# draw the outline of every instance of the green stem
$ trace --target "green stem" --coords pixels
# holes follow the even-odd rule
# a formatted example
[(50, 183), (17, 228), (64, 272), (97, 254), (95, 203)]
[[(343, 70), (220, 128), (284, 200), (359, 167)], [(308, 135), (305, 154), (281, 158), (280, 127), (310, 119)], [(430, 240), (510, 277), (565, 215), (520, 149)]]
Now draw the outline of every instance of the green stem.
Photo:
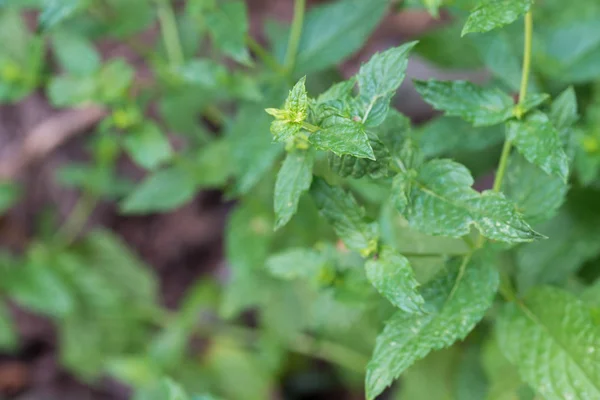
[(173, 66), (182, 65), (185, 60), (184, 54), (180, 40), (178, 31), (176, 18), (169, 0), (158, 0), (158, 18), (160, 23), (162, 35), (169, 62)]
[(58, 232), (58, 236), (65, 245), (70, 245), (81, 231), (87, 222), (97, 203), (97, 199), (88, 192), (84, 192), (80, 197), (71, 212), (67, 219)]
[(294, 15), (291, 27), (287, 50), (285, 60), (285, 66), (286, 72), (290, 73), (293, 71), (296, 61), (297, 54), (300, 42), (304, 22), (305, 6), (306, 0), (295, 0), (294, 9)]
[(246, 42), (251, 51), (267, 66), (272, 70), (276, 72), (284, 72), (284, 69), (274, 57), (262, 46), (258, 42), (248, 35), (246, 38)]
[[(522, 75), (519, 97), (519, 105), (521, 105), (525, 100), (527, 94), (531, 65), (533, 22), (532, 14), (531, 10), (526, 13), (525, 18), (524, 41), (524, 49)], [(504, 178), (508, 162), (508, 158), (510, 154), (512, 146), (512, 142), (510, 140), (506, 140), (504, 144), (499, 164), (493, 186), (493, 190), (497, 192), (501, 190), (502, 183)]]

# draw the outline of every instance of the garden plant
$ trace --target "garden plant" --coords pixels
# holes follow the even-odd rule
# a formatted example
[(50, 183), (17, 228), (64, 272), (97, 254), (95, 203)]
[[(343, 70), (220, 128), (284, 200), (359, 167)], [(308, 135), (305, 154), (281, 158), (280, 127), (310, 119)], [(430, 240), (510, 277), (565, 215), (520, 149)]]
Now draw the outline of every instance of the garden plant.
[[(64, 163), (54, 175), (59, 184), (77, 191), (79, 199), (66, 219), (42, 217), (25, 250), (0, 250), (0, 343), (4, 353), (19, 352), (20, 340), (12, 314), (17, 307), (49, 318), (56, 329), (61, 366), (82, 381), (94, 386), (107, 376), (129, 386), (136, 400), (311, 398), (300, 396), (321, 377), (360, 398), (489, 400), (512, 399), (600, 400), (600, 257), (600, 2), (596, 0), (374, 0), (288, 1), (294, 13), (290, 24), (272, 18), (261, 26), (265, 40), (252, 37), (249, 16), (252, 0), (0, 0), (0, 101), (15, 104), (40, 91), (55, 109), (99, 108), (102, 119), (85, 138), (86, 161)], [(99, 204), (113, 204), (123, 217), (173, 212), (204, 190), (218, 191), (230, 205), (224, 236), (225, 274), (206, 274), (191, 282), (177, 308), (166, 308), (160, 300), (158, 278), (129, 245), (107, 227), (89, 225), (89, 216)], [(354, 74), (342, 77), (336, 68), (360, 50), (385, 17), (399, 12), (430, 13), (435, 28), (371, 55)], [(487, 70), (487, 80), (407, 79), (407, 68), (414, 57), (445, 70)], [(401, 113), (404, 97), (395, 95), (404, 82), (436, 111), (433, 119), (417, 123)], [(0, 182), (0, 213), (8, 215), (28, 196), (17, 175), (6, 174)], [(115, 40), (133, 49), (150, 71), (145, 78), (126, 59), (102, 57), (98, 43)], [(140, 180), (120, 172), (124, 158), (145, 172)], [(149, 41), (140, 34), (150, 31), (155, 34)]]

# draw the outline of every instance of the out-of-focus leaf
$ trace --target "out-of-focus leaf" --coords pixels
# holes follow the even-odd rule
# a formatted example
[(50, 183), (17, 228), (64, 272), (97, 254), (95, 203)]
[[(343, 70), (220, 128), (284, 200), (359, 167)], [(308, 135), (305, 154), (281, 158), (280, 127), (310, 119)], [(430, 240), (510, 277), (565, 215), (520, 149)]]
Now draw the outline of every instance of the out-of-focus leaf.
[(156, 168), (168, 160), (169, 160), (173, 152), (168, 139), (156, 124), (150, 122), (147, 122), (126, 132), (123, 141), (124, 146), (127, 152), (137, 164), (144, 168), (151, 170)]

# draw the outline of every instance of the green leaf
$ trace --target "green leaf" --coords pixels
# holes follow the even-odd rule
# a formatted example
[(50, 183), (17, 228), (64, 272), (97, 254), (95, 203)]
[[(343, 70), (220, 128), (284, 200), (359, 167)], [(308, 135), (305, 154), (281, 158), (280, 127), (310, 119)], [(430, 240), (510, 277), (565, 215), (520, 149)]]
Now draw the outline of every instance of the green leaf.
[(52, 105), (58, 108), (84, 104), (93, 101), (97, 88), (96, 80), (92, 77), (59, 76), (51, 79), (47, 89), (47, 94)]
[(132, 159), (143, 168), (151, 170), (156, 168), (170, 159), (173, 153), (171, 146), (168, 139), (163, 133), (157, 125), (151, 122), (145, 122), (140, 126), (134, 128), (126, 133), (123, 139), (124, 148)]
[(298, 248), (294, 248), (273, 255), (266, 261), (266, 267), (270, 273), (279, 278), (287, 280), (292, 280), (300, 278), (314, 278), (326, 260), (322, 253), (312, 249)]
[(336, 2), (311, 8), (306, 16), (302, 30), (295, 71), (303, 74), (319, 71), (335, 65), (359, 50), (384, 16), (388, 6), (387, 0), (375, 0), (367, 2), (360, 0), (339, 0)]
[(596, 257), (600, 254), (600, 242), (596, 239), (600, 233), (600, 217), (597, 206), (600, 196), (598, 192), (592, 191), (578, 191), (572, 190), (565, 205), (554, 218), (535, 227), (548, 236), (547, 240), (537, 242), (519, 248), (516, 255), (517, 271), (517, 280), (520, 291), (525, 291), (537, 284), (554, 284), (562, 282), (571, 274), (575, 273), (585, 262)]
[(227, 138), (222, 138), (213, 141), (199, 149), (193, 160), (193, 166), (196, 183), (199, 188), (219, 188), (225, 185), (232, 174), (234, 167), (231, 162), (231, 144)]
[(44, 3), (43, 8), (39, 16), (38, 21), (40, 29), (47, 30), (59, 24), (65, 20), (71, 17), (88, 5), (89, 1), (85, 0), (46, 0)]
[(246, 46), (246, 37), (249, 28), (247, 10), (246, 5), (244, 1), (231, 1), (227, 2), (217, 2), (215, 8), (204, 14), (204, 20), (212, 38), (214, 45), (230, 57), (239, 62), (248, 65), (252, 64), (249, 52)]
[(563, 204), (569, 187), (558, 177), (549, 175), (536, 166), (527, 161), (524, 157), (517, 153), (513, 153), (510, 157), (506, 174), (502, 187), (503, 193), (515, 203), (518, 212), (522, 214), (527, 221), (531, 223), (535, 223), (542, 222), (551, 218), (555, 215), (559, 207)]
[(568, 175), (568, 158), (564, 151), (557, 131), (546, 115), (540, 112), (534, 112), (521, 121), (509, 121), (507, 124), (507, 139), (513, 141), (515, 146), (528, 161), (538, 166), (548, 174), (557, 176), (566, 182)]
[(529, 10), (533, 2), (532, 0), (490, 0), (484, 2), (472, 11), (462, 31), (462, 35), (473, 32), (486, 32), (511, 23), (515, 21)]
[(13, 322), (11, 313), (10, 311), (4, 302), (0, 302), (0, 349), (13, 349), (17, 346), (18, 342), (18, 336)]
[(278, 174), (275, 186), (274, 201), (274, 207), (276, 219), (275, 226), (275, 230), (281, 228), (290, 220), (297, 210), (300, 197), (303, 193), (309, 189), (312, 181), (312, 171), (314, 160), (313, 152), (307, 151), (303, 151), (297, 150), (287, 154), (286, 158)]
[(408, 62), (408, 54), (418, 42), (410, 42), (398, 47), (389, 49), (382, 53), (376, 53), (367, 63), (362, 65), (356, 78), (360, 90), (359, 99), (365, 113), (361, 116), (363, 123), (369, 126), (376, 126), (381, 124), (388, 114), (391, 99), (404, 79)]
[(387, 149), (383, 143), (377, 139), (372, 137), (369, 141), (375, 157), (376, 161), (363, 158), (359, 158), (349, 155), (345, 155), (339, 156), (334, 153), (329, 153), (328, 158), (329, 165), (332, 171), (342, 177), (346, 177), (350, 176), (357, 179), (367, 175), (374, 179), (386, 178), (388, 174), (388, 165), (390, 162), (390, 155)]
[(546, 399), (591, 399), (600, 397), (600, 331), (593, 319), (589, 309), (585, 304), (572, 295), (555, 288), (544, 287), (533, 290), (522, 302), (506, 304), (498, 320), (497, 329), (500, 347), (509, 360), (516, 365), (522, 378)]
[(6, 181), (0, 181), (0, 215), (1, 215), (12, 207), (18, 201), (21, 196), (21, 190), (18, 186), (13, 183)]
[(188, 170), (176, 165), (171, 167), (154, 172), (143, 180), (141, 184), (121, 202), (120, 207), (121, 211), (128, 214), (142, 214), (172, 210), (183, 205), (191, 200), (194, 196), (196, 192), (196, 184), (193, 176)]
[(278, 144), (274, 145), (269, 130), (270, 118), (260, 106), (247, 104), (241, 108), (228, 133), (231, 145), (231, 160), (237, 180), (234, 192), (240, 194), (246, 193), (253, 188), (275, 162), (284, 150), (282, 146)]
[(101, 59), (99, 54), (94, 47), (92, 42), (80, 34), (76, 32), (65, 30), (59, 30), (52, 34), (52, 41), (54, 53), (58, 59), (63, 69), (68, 73), (79, 76), (86, 76), (94, 74), (100, 69), (101, 63)]
[(528, 94), (526, 98), (516, 106), (515, 105), (514, 113), (517, 116), (521, 116), (548, 100), (550, 96), (547, 94), (533, 93), (535, 94)]
[(456, 116), (460, 117), (476, 126), (484, 126), (495, 125), (505, 121), (513, 116), (514, 103), (511, 97), (499, 89), (483, 88), (466, 81), (443, 81), (429, 80), (427, 81), (415, 81), (415, 87), (425, 101), (432, 105), (437, 110), (444, 111), (447, 116)]
[(426, 356), (430, 351), (444, 348), (465, 337), (481, 319), (491, 305), (499, 284), (498, 273), (489, 260), (481, 255), (474, 255), (472, 259), (457, 260), (451, 263), (448, 271), (423, 287), (421, 293), (427, 304), (432, 308), (431, 312), (424, 314), (413, 314), (402, 311), (396, 312), (386, 324), (382, 333), (378, 336), (372, 358), (367, 367), (366, 383), (367, 399), (373, 399), (397, 378), (402, 372), (416, 361)]
[(476, 226), (483, 235), (491, 239), (507, 242), (527, 242), (541, 237), (524, 221), (511, 202), (504, 198), (502, 194), (489, 191), (481, 194), (472, 189), (473, 179), (469, 171), (462, 165), (449, 160), (434, 160), (425, 164), (417, 171), (411, 170), (396, 176), (393, 182), (392, 193), (396, 206), (406, 217), (411, 227), (428, 234), (455, 237), (460, 237), (469, 233), (471, 225)]
[(152, 385), (148, 388), (146, 388), (137, 393), (134, 399), (137, 400), (189, 400), (189, 398), (182, 387), (169, 378), (164, 378), (159, 382)]
[(367, 223), (365, 219), (365, 210), (359, 205), (351, 194), (336, 186), (331, 186), (324, 180), (320, 178), (314, 178), (310, 192), (320, 212), (332, 225), (337, 234), (349, 249), (359, 252), (365, 256), (374, 252), (377, 248), (378, 234), (376, 225)]
[(177, 67), (174, 72), (183, 82), (201, 87), (205, 90), (209, 90), (216, 91), (221, 90), (222, 86), (226, 83), (229, 77), (227, 69), (222, 65), (212, 60), (206, 59), (192, 59), (182, 65)]
[(98, 87), (97, 100), (102, 103), (110, 104), (114, 102), (119, 102), (127, 95), (127, 91), (133, 83), (135, 72), (133, 68), (126, 61), (119, 59), (117, 59), (104, 65), (103, 66), (96, 80), (98, 83)]
[(367, 261), (365, 268), (367, 277), (378, 291), (390, 301), (395, 306), (408, 313), (423, 313), (424, 298), (417, 291), (419, 284), (415, 278), (412, 268), (408, 259), (389, 247), (384, 247), (375, 257)]
[(560, 134), (562, 139), (565, 135), (565, 131), (569, 129), (579, 118), (577, 100), (575, 92), (572, 86), (570, 86), (556, 97), (552, 103), (549, 114), (550, 119)]
[(284, 105), (284, 109), (274, 109), (270, 108), (266, 109), (267, 113), (275, 117), (270, 129), (275, 141), (280, 142), (285, 142), (297, 134), (302, 128), (302, 123), (307, 119), (308, 103), (308, 98), (305, 86), (306, 78), (305, 76), (297, 82), (289, 93)]
[(321, 129), (310, 135), (308, 139), (316, 148), (331, 151), (340, 156), (346, 154), (361, 158), (367, 158), (375, 161), (375, 157), (363, 124), (354, 120), (335, 115), (326, 118), (321, 125)]

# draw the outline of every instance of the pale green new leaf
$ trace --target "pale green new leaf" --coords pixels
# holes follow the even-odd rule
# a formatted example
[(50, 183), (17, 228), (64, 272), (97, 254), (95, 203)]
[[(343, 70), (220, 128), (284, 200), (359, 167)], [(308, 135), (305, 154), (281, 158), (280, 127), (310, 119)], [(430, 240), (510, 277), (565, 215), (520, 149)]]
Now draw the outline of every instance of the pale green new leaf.
[(376, 256), (366, 262), (365, 267), (367, 277), (378, 291), (384, 296), (395, 306), (408, 313), (423, 313), (424, 298), (418, 293), (419, 284), (415, 278), (412, 268), (408, 259), (400, 254), (392, 248), (388, 247), (384, 247)]
[(353, 120), (339, 116), (334, 115), (325, 119), (321, 127), (322, 129), (317, 131), (309, 136), (309, 142), (319, 149), (331, 151), (340, 156), (346, 154), (354, 156), (358, 158), (367, 158), (375, 161), (375, 157), (363, 124)]
[(289, 93), (284, 105), (284, 109), (277, 109), (269, 108), (264, 111), (276, 118), (271, 124), (270, 130), (274, 137), (274, 140), (278, 142), (285, 142), (297, 134), (302, 128), (302, 122), (306, 120), (308, 109), (308, 98), (305, 86), (306, 78), (305, 76), (297, 82)]
[(367, 367), (366, 383), (367, 399), (373, 399), (397, 378), (402, 372), (416, 361), (426, 356), (430, 351), (448, 347), (458, 340), (464, 339), (480, 320), (491, 305), (499, 283), (498, 274), (488, 258), (476, 254), (472, 259), (455, 260), (442, 275), (423, 286), (421, 293), (427, 304), (434, 308), (431, 312), (424, 314), (415, 314), (399, 311), (388, 321), (382, 333), (378, 336), (372, 358)]
[(415, 81), (415, 87), (425, 101), (432, 105), (437, 110), (444, 111), (447, 116), (456, 116), (460, 117), (476, 126), (487, 126), (501, 123), (512, 117), (513, 113), (514, 102), (510, 96), (499, 89), (483, 88), (466, 81), (445, 81), (429, 80), (427, 81)]
[(284, 226), (292, 217), (296, 213), (301, 195), (310, 188), (312, 180), (312, 170), (314, 161), (314, 157), (312, 151), (301, 151), (299, 150), (288, 153), (278, 174), (275, 186), (274, 201), (274, 207), (276, 219), (275, 226), (275, 230)]
[(361, 48), (361, 47), (384, 16), (388, 7), (388, 0), (338, 0), (338, 1), (311, 8), (306, 16), (302, 31), (295, 70), (298, 73), (306, 73), (318, 71), (335, 65)]
[(487, 192), (480, 194), (471, 188), (473, 179), (469, 171), (462, 165), (449, 160), (434, 160), (425, 164), (416, 171), (412, 170), (398, 175), (394, 178), (392, 189), (392, 197), (398, 210), (405, 215), (411, 227), (428, 234), (455, 237), (460, 237), (469, 233), (471, 225), (475, 225), (483, 235), (491, 239), (507, 242), (527, 242), (540, 237), (522, 218), (512, 203), (499, 193)]
[(147, 121), (140, 126), (134, 128), (125, 134), (123, 141), (124, 147), (131, 158), (140, 166), (150, 170), (156, 168), (171, 158), (173, 152), (169, 140), (156, 124)]
[(528, 11), (534, 1), (531, 0), (491, 0), (484, 1), (476, 8), (472, 11), (462, 31), (462, 35), (473, 32), (486, 32), (513, 22)]
[(363, 108), (362, 122), (370, 126), (376, 126), (381, 124), (387, 116), (391, 99), (404, 79), (406, 70), (408, 63), (408, 55), (417, 42), (410, 42), (398, 47), (389, 49), (382, 53), (375, 54), (366, 64), (362, 65), (356, 78), (360, 91), (359, 100)]
[(235, 60), (241, 63), (248, 64), (252, 63), (249, 52), (246, 46), (246, 36), (248, 32), (248, 14), (245, 2), (237, 0), (238, 1), (218, 2), (216, 7), (208, 12), (204, 16), (204, 20), (214, 43), (216, 47)]
[(534, 112), (521, 121), (514, 120), (507, 123), (507, 138), (513, 142), (515, 146), (523, 155), (530, 162), (538, 166), (548, 174), (557, 176), (566, 182), (568, 175), (568, 157), (564, 151), (557, 131), (546, 115), (540, 112)]
[(343, 241), (349, 249), (359, 252), (364, 255), (370, 254), (376, 250), (378, 238), (377, 227), (373, 224), (366, 223), (364, 209), (359, 205), (351, 194), (346, 192), (338, 186), (331, 186), (324, 180), (320, 178), (315, 178), (313, 182), (310, 192), (320, 212), (332, 225), (337, 234)]
[(574, 296), (557, 288), (542, 287), (533, 290), (522, 302), (507, 304), (500, 315), (497, 328), (500, 347), (509, 360), (516, 365), (522, 378), (547, 400), (580, 399), (600, 399), (600, 330), (593, 320), (590, 310), (586, 305)]

